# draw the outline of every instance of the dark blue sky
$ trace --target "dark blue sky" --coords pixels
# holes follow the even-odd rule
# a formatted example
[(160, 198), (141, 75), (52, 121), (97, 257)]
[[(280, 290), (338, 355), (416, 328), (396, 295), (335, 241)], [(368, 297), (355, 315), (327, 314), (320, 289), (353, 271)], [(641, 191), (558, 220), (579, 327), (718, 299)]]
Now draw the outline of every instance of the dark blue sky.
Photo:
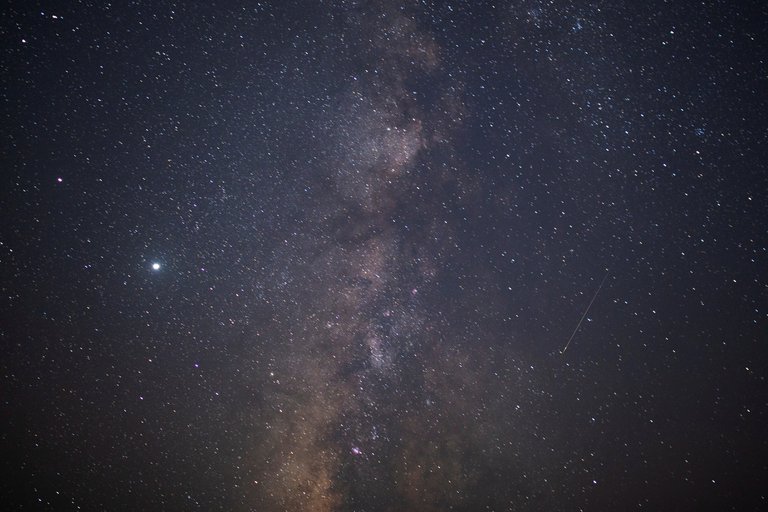
[(495, 2), (211, 2), (198, 6), (172, 2), (9, 4), (0, 23), (0, 114), (2, 118), (0, 192), (0, 389), (3, 501), (12, 510), (504, 511), (571, 510), (758, 510), (766, 507), (768, 401), (767, 162), (768, 11), (761, 2), (580, 2), (522, 0)]

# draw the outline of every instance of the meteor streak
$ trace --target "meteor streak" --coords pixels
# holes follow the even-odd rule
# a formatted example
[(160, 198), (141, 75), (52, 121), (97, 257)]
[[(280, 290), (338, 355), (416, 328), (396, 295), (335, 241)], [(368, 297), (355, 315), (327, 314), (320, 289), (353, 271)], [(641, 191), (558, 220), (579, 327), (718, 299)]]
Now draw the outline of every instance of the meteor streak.
[(588, 313), (597, 296), (606, 280), (609, 274), (609, 271), (606, 271), (606, 273), (597, 289), (594, 294), (588, 306), (587, 307), (565, 346), (561, 351), (561, 354), (564, 354), (574, 337), (584, 319)]

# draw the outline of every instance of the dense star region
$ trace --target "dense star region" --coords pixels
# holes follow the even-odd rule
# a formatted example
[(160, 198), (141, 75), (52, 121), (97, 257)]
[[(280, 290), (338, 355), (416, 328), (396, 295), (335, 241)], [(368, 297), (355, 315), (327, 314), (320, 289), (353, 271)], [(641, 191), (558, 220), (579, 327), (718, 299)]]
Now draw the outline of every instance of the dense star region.
[(760, 510), (768, 507), (768, 384), (768, 195), (768, 128), (762, 114), (768, 107), (768, 9), (760, 2), (584, 2), (529, 0), (478, 2), (340, 1), (254, 2), (11, 3), (4, 10), (0, 64), (2, 143), (0, 258), (1, 501), (7, 510), (112, 510), (341, 511)]

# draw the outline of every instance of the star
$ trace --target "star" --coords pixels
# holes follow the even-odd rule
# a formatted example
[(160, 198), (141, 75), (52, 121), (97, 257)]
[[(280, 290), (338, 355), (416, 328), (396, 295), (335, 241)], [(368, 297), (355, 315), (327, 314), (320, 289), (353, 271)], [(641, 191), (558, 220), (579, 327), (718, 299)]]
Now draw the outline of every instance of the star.
[(159, 271), (161, 268), (162, 267), (160, 263), (158, 262), (153, 262), (151, 265), (152, 270), (155, 271)]

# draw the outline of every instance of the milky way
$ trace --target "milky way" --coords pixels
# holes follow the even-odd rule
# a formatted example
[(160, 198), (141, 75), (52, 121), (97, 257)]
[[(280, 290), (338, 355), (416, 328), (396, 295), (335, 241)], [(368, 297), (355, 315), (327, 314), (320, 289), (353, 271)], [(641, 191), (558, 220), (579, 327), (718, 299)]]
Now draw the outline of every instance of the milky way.
[[(448, 373), (476, 371), (463, 367), (460, 353), (433, 357), (453, 344), (442, 331), (446, 323), (439, 311), (425, 314), (442, 266), (441, 254), (450, 251), (450, 229), (436, 219), (424, 220), (424, 213), (437, 210), (436, 191), (453, 181), (455, 167), (462, 165), (452, 151), (461, 116), (457, 109), (460, 84), (440, 70), (440, 47), (397, 9), (378, 7), (370, 12), (354, 9), (347, 14), (348, 34), (360, 55), (360, 67), (350, 84), (333, 99), (335, 117), (323, 135), (330, 141), (318, 166), (323, 179), (311, 202), (286, 254), (277, 253), (275, 275), (290, 275), (290, 282), (272, 292), (286, 307), (277, 316), (290, 328), (272, 360), (282, 362), (268, 367), (276, 388), (268, 394), (272, 407), (258, 413), (267, 441), (253, 453), (257, 473), (270, 475), (253, 493), (266, 506), (313, 510), (333, 510), (360, 507), (396, 507), (398, 503), (424, 510), (462, 503), (461, 493), (468, 480), (462, 461), (469, 441), (480, 433), (470, 418), (454, 418), (460, 431), (447, 438), (438, 426), (455, 414), (448, 411), (458, 405), (445, 394)], [(457, 493), (452, 496), (439, 492), (444, 481), (451, 481)], [(435, 361), (435, 365), (422, 365), (424, 360)]]

